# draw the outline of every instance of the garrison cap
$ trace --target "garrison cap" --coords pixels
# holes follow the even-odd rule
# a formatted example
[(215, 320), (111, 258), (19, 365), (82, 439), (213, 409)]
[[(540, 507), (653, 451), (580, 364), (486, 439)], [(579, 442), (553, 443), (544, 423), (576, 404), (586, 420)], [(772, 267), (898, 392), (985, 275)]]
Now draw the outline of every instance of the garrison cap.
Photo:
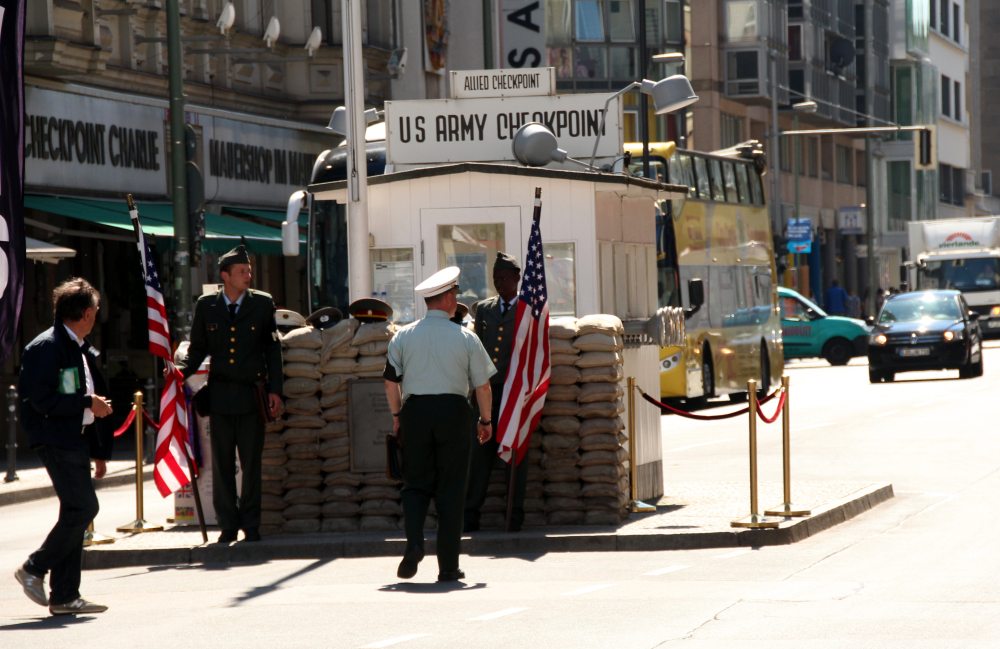
[(305, 320), (305, 323), (310, 325), (317, 329), (324, 329), (333, 326), (343, 319), (343, 313), (335, 307), (322, 307), (308, 316)]
[(374, 322), (381, 322), (390, 320), (393, 314), (393, 310), (389, 304), (377, 298), (363, 298), (353, 301), (349, 306), (349, 314), (356, 319), (363, 323)]
[(459, 302), (457, 305), (455, 314), (450, 320), (460, 325), (464, 324), (465, 317), (469, 314), (469, 308), (466, 304)]
[(275, 314), (276, 325), (280, 330), (285, 330), (297, 328), (305, 326), (306, 322), (305, 318), (297, 312), (286, 309), (278, 309)]
[(250, 264), (250, 259), (245, 246), (241, 244), (221, 256), (218, 262), (220, 272), (221, 271), (227, 270), (230, 265), (237, 264)]
[(416, 286), (414, 290), (420, 297), (427, 298), (439, 295), (457, 286), (460, 273), (460, 269), (456, 266), (450, 266), (438, 271)]
[(520, 274), (521, 268), (515, 257), (504, 252), (498, 250), (493, 270), (494, 273), (500, 270), (512, 270)]

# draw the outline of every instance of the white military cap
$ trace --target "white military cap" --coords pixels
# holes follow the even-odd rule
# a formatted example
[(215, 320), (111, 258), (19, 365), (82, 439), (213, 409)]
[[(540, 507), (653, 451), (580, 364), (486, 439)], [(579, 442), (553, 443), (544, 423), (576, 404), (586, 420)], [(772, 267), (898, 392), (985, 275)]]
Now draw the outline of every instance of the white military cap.
[(443, 293), (457, 286), (460, 273), (460, 269), (456, 266), (450, 266), (438, 271), (415, 287), (415, 292), (420, 296), (424, 298), (432, 297)]
[(296, 328), (301, 327), (306, 325), (306, 320), (301, 314), (287, 309), (279, 309), (274, 313), (277, 327)]

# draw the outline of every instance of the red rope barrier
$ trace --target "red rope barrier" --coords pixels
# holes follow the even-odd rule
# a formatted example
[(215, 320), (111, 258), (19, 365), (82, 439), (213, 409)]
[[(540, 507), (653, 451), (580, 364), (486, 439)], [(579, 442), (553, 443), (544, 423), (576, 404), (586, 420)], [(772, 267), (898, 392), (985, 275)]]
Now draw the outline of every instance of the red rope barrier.
[(135, 417), (135, 408), (133, 407), (130, 411), (128, 416), (120, 428), (114, 431), (113, 436), (118, 437), (122, 435), (129, 428), (133, 422)]
[(160, 424), (154, 420), (153, 420), (151, 416), (147, 411), (143, 410), (143, 415), (144, 419), (149, 426), (153, 428), (159, 430)]
[(776, 422), (784, 407), (787, 393), (782, 389), (780, 398), (775, 411), (772, 417), (767, 417), (760, 406), (760, 401), (757, 405), (757, 413), (763, 421), (769, 424)]
[[(637, 387), (637, 389), (644, 400), (661, 409), (687, 418), (706, 421), (709, 420), (719, 420), (731, 418), (749, 413), (749, 406), (740, 409), (729, 413), (717, 415), (700, 415), (676, 408), (656, 400)], [(759, 401), (758, 404), (768, 402), (780, 391), (780, 387), (772, 393)]]

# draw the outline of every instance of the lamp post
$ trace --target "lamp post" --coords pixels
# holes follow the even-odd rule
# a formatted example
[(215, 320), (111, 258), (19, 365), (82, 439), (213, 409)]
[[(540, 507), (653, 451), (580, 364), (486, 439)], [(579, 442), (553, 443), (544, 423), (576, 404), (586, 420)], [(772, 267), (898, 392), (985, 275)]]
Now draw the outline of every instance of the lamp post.
[(189, 247), (189, 230), (187, 204), (184, 103), (182, 73), (183, 68), (180, 29), (179, 0), (167, 0), (167, 37), (169, 84), (170, 141), (173, 218), (175, 251), (174, 266), (175, 287), (177, 298), (175, 340), (185, 340), (190, 337), (192, 289)]
[[(802, 169), (802, 143), (800, 137), (795, 137), (795, 155), (794, 184), (794, 215), (796, 219), (800, 218), (800, 197), (799, 182)], [(802, 101), (792, 105), (793, 113), (793, 130), (798, 130), (799, 126), (799, 114), (811, 114), (817, 112), (817, 104), (813, 101)], [(799, 257), (796, 253), (796, 269), (799, 265)]]

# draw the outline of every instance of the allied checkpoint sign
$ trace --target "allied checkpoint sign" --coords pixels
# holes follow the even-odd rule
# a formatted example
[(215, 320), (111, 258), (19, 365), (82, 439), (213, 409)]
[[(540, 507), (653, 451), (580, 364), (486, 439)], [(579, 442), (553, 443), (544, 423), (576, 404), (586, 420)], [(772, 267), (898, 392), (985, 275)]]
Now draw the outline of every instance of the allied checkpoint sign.
[[(572, 94), (506, 97), (485, 97), (433, 100), (389, 101), (385, 102), (385, 119), (387, 127), (387, 163), (397, 165), (467, 162), (490, 162), (513, 161), (512, 140), (517, 129), (526, 122), (541, 122), (555, 134), (559, 148), (566, 150), (571, 157), (589, 160), (600, 129), (604, 106), (610, 94)], [(623, 149), (623, 136), (620, 115), (620, 97), (609, 104), (605, 128), (599, 142), (598, 157), (610, 157), (620, 155)]]

